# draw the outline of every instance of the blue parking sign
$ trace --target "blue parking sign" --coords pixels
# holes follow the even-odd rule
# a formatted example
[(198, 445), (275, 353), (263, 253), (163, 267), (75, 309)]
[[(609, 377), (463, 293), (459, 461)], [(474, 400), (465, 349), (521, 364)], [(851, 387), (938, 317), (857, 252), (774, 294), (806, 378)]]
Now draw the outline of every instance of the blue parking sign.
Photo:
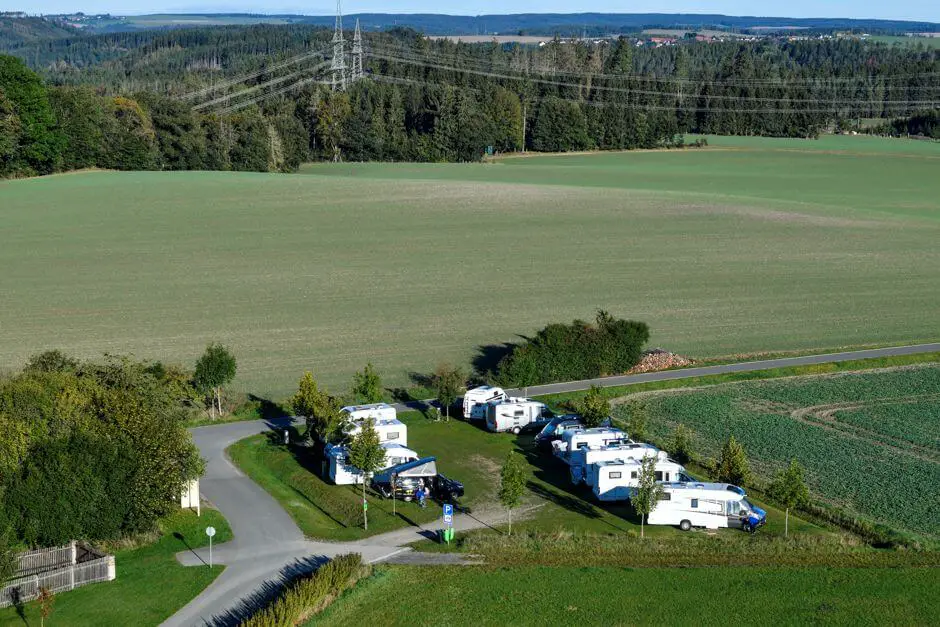
[(452, 524), (453, 520), (453, 504), (443, 504), (443, 512), (444, 522), (448, 524)]

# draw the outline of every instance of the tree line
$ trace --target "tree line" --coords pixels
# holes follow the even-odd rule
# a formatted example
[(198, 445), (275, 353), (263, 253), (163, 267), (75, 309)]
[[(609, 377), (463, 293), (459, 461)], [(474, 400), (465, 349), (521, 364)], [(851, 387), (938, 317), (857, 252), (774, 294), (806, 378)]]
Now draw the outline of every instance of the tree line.
[[(0, 175), (15, 176), (92, 167), (119, 169), (292, 171), (305, 160), (478, 161), (488, 149), (552, 151), (645, 148), (680, 145), (684, 133), (706, 133), (811, 137), (832, 126), (862, 117), (893, 118), (911, 114), (940, 90), (940, 51), (845, 40), (799, 42), (693, 43), (664, 48), (636, 48), (628, 38), (605, 45), (552, 41), (542, 47), (432, 41), (406, 28), (367, 35), (367, 77), (340, 94), (313, 82), (282, 93), (264, 85), (305, 67), (278, 65), (304, 52), (312, 57), (328, 43), (329, 31), (304, 25), (262, 26), (110, 34), (43, 41), (8, 48), (13, 57), (0, 57)], [(217, 107), (205, 106), (212, 98), (232, 96)], [(237, 92), (252, 87), (251, 97)], [(235, 103), (239, 110), (218, 107)]]

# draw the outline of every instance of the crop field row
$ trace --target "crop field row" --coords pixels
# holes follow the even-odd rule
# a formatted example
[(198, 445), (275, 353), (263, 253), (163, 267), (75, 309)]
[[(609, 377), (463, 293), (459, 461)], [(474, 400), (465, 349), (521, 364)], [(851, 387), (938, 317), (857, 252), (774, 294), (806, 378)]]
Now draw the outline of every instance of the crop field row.
[(940, 424), (937, 407), (940, 388), (940, 365), (932, 365), (880, 371), (721, 385), (708, 389), (660, 394), (649, 399), (654, 434), (666, 438), (676, 423), (684, 423), (695, 432), (698, 449), (715, 456), (721, 444), (730, 434), (742, 441), (760, 477), (766, 480), (793, 457), (806, 467), (808, 483), (817, 498), (885, 524), (932, 536), (940, 534), (940, 510), (937, 506), (936, 486), (940, 484)]

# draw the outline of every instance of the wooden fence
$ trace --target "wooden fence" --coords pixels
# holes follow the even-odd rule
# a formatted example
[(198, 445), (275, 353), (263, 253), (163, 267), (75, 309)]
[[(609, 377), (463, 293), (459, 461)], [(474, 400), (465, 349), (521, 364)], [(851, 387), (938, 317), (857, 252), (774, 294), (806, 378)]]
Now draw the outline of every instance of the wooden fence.
[(39, 596), (41, 588), (46, 588), (49, 592), (56, 593), (68, 591), (86, 584), (113, 580), (117, 576), (114, 557), (96, 551), (89, 547), (74, 542), (69, 545), (24, 552), (19, 555), (19, 569), (15, 577), (0, 590), (0, 607), (31, 601)]

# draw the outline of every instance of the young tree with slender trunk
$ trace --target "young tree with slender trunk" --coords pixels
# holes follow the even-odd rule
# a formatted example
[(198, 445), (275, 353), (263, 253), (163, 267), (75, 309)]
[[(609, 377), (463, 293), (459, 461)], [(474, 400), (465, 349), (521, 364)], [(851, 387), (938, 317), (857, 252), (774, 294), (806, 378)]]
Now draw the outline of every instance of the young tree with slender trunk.
[(610, 404), (608, 399), (602, 388), (592, 385), (589, 391), (582, 400), (575, 404), (576, 410), (581, 417), (581, 420), (585, 427), (591, 428), (598, 427), (610, 417)]
[(719, 482), (727, 483), (742, 487), (749, 482), (750, 478), (749, 464), (743, 446), (731, 435), (721, 450), (720, 457), (717, 463), (716, 472)]
[(676, 426), (672, 438), (669, 444), (669, 451), (677, 462), (684, 465), (693, 459), (693, 436), (691, 430), (681, 423)]
[(362, 472), (362, 495), (364, 530), (368, 529), (366, 490), (367, 483), (373, 474), (382, 467), (385, 461), (385, 450), (381, 447), (379, 435), (375, 429), (373, 420), (369, 419), (364, 422), (360, 431), (354, 436), (349, 448), (349, 463)]
[(381, 378), (371, 363), (367, 363), (363, 371), (355, 373), (353, 377), (353, 385), (351, 391), (357, 402), (368, 403), (380, 403), (383, 399), (383, 392)]
[(645, 520), (663, 494), (662, 486), (656, 481), (655, 472), (657, 457), (653, 455), (648, 455), (643, 458), (638, 478), (638, 484), (636, 493), (631, 499), (635, 510), (641, 516), (641, 538), (644, 538), (644, 524)]
[(771, 497), (785, 507), (785, 537), (788, 537), (788, 521), (790, 509), (806, 505), (809, 500), (809, 491), (804, 479), (804, 470), (796, 459), (792, 459), (788, 468), (780, 472), (770, 486), (768, 492)]
[(208, 345), (202, 357), (197, 361), (193, 378), (194, 386), (207, 395), (211, 395), (213, 404), (217, 407), (218, 415), (223, 415), (222, 398), (222, 387), (234, 379), (237, 368), (236, 358), (221, 344), (212, 343)]
[(512, 522), (511, 515), (512, 510), (520, 504), (526, 485), (526, 476), (521, 457), (512, 450), (507, 457), (501, 470), (501, 478), (499, 492), (499, 499), (503, 506), (507, 508), (509, 517), (508, 535), (511, 535), (511, 526)]
[(449, 421), (449, 410), (456, 401), (465, 382), (465, 378), (461, 369), (452, 367), (446, 364), (441, 364), (436, 369), (433, 376), (433, 383), (435, 387), (437, 395), (437, 401), (444, 409), (446, 420)]
[(643, 441), (646, 437), (646, 431), (648, 419), (648, 414), (647, 409), (644, 403), (634, 401), (630, 406), (630, 416), (627, 425), (628, 434), (631, 439), (638, 442)]

